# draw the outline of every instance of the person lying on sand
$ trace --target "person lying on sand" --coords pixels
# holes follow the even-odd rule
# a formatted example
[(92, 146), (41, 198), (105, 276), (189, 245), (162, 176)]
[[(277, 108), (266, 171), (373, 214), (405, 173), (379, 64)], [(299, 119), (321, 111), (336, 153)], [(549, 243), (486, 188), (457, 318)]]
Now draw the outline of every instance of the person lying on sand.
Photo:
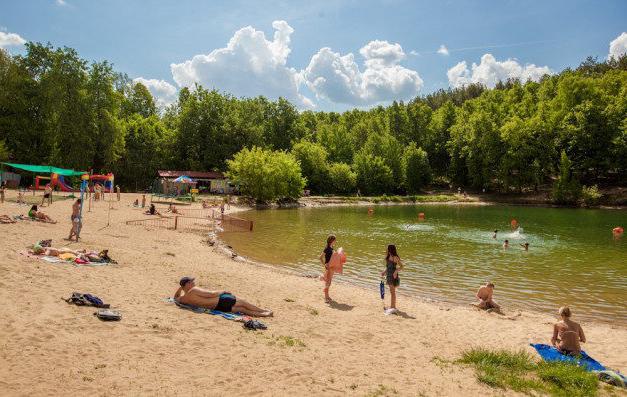
[(38, 211), (38, 209), (37, 205), (33, 205), (29, 211), (28, 216), (32, 219), (44, 222), (51, 223), (55, 223), (57, 222), (53, 220), (47, 215), (42, 212)]
[(229, 292), (225, 291), (211, 291), (201, 288), (195, 286), (195, 278), (189, 277), (182, 277), (179, 283), (180, 285), (173, 298), (179, 303), (201, 307), (224, 312), (242, 313), (242, 314), (254, 317), (269, 317), (273, 316), (273, 311), (257, 307), (241, 299), (237, 298)]
[(17, 222), (9, 216), (7, 215), (0, 215), (0, 223), (4, 224), (15, 223)]
[(480, 301), (476, 306), (478, 308), (499, 313), (501, 312), (501, 308), (493, 299), (494, 288), (494, 284), (490, 282), (486, 282), (485, 286), (481, 286), (476, 294), (476, 298)]
[(571, 355), (577, 355), (581, 353), (580, 342), (585, 344), (586, 340), (582, 327), (577, 323), (571, 320), (571, 312), (569, 307), (561, 307), (558, 312), (561, 318), (554, 326), (553, 336), (552, 336), (551, 341), (552, 345), (556, 347), (561, 353)]

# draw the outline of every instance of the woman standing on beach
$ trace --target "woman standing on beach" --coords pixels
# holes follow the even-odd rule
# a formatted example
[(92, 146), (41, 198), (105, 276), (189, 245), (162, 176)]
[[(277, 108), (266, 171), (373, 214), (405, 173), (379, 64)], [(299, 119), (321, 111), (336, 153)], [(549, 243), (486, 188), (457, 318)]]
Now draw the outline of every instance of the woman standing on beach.
[(388, 245), (387, 250), (386, 259), (385, 257), (386, 265), (386, 269), (381, 273), (381, 277), (386, 276), (386, 281), (388, 286), (389, 286), (391, 298), (391, 304), (390, 309), (396, 310), (396, 289), (400, 284), (399, 270), (402, 270), (403, 266), (399, 256), (398, 255), (395, 245)]
[(321, 262), (325, 268), (324, 275), (324, 279), (325, 283), (324, 292), (325, 302), (328, 303), (332, 301), (329, 295), (329, 290), (331, 283), (333, 275), (333, 271), (334, 270), (330, 269), (329, 263), (334, 252), (333, 247), (336, 241), (335, 235), (328, 235), (327, 242), (326, 246), (320, 255), (319, 258)]

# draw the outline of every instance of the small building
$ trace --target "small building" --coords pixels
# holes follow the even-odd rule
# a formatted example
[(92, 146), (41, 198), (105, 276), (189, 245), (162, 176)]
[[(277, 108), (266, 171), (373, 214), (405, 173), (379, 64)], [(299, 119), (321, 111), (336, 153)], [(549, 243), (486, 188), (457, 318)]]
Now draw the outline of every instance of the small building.
[(196, 183), (196, 188), (202, 193), (231, 194), (235, 192), (235, 187), (229, 183), (227, 178), (222, 172), (216, 171), (189, 171), (167, 170), (158, 170), (157, 175), (160, 180), (171, 181), (181, 176), (187, 176), (193, 179)]

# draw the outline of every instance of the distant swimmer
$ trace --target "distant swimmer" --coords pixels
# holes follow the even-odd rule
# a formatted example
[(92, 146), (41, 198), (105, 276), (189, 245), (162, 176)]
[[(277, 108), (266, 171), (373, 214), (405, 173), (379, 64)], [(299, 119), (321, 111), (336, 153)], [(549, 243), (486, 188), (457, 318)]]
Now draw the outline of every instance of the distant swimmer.
[(585, 344), (586, 340), (582, 327), (577, 323), (571, 320), (571, 312), (569, 307), (561, 307), (558, 312), (561, 318), (561, 320), (554, 325), (553, 335), (551, 339), (552, 345), (556, 347), (561, 353), (571, 355), (577, 355), (581, 353), (580, 342)]
[(504, 242), (502, 247), (505, 249), (508, 249), (509, 247), (509, 241), (506, 239)]
[(498, 230), (494, 230), (492, 238), (494, 239), (498, 238), (497, 237)]
[(493, 311), (500, 313), (501, 311), (500, 305), (497, 304), (493, 299), (493, 295), (495, 286), (492, 282), (488, 282), (483, 286), (481, 286), (478, 290), (476, 294), (476, 298), (480, 301), (475, 307), (486, 310)]
[(525, 244), (520, 244), (521, 247), (526, 251), (530, 250), (529, 249), (529, 243), (523, 243)]
[(374, 213), (374, 209), (371, 207), (369, 208), (368, 209), (368, 215), (372, 215)]

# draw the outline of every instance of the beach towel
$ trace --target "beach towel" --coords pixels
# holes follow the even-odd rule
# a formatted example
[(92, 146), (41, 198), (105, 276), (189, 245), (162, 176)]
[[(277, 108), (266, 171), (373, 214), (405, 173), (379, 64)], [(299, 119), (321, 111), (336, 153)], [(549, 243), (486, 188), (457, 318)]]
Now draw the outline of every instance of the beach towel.
[(192, 305), (188, 305), (181, 303), (177, 301), (173, 298), (167, 298), (165, 302), (174, 303), (180, 308), (192, 311), (196, 313), (203, 313), (220, 316), (228, 320), (237, 321), (241, 322), (245, 320), (241, 314), (234, 313), (230, 313), (204, 308)]
[(603, 371), (607, 369), (604, 366), (589, 356), (582, 350), (580, 356), (572, 356), (563, 354), (556, 349), (555, 347), (544, 344), (530, 344), (537, 352), (543, 360), (550, 362), (555, 361), (570, 362), (582, 367), (588, 371)]
[(580, 366), (588, 371), (596, 373), (601, 381), (620, 387), (626, 387), (627, 383), (627, 378), (619, 372), (607, 368), (597, 361), (592, 358), (583, 351), (582, 351), (580, 356), (574, 357), (576, 356), (565, 355), (561, 353), (554, 347), (544, 344), (529, 344), (535, 349), (542, 359), (548, 362), (559, 361), (573, 363)]

